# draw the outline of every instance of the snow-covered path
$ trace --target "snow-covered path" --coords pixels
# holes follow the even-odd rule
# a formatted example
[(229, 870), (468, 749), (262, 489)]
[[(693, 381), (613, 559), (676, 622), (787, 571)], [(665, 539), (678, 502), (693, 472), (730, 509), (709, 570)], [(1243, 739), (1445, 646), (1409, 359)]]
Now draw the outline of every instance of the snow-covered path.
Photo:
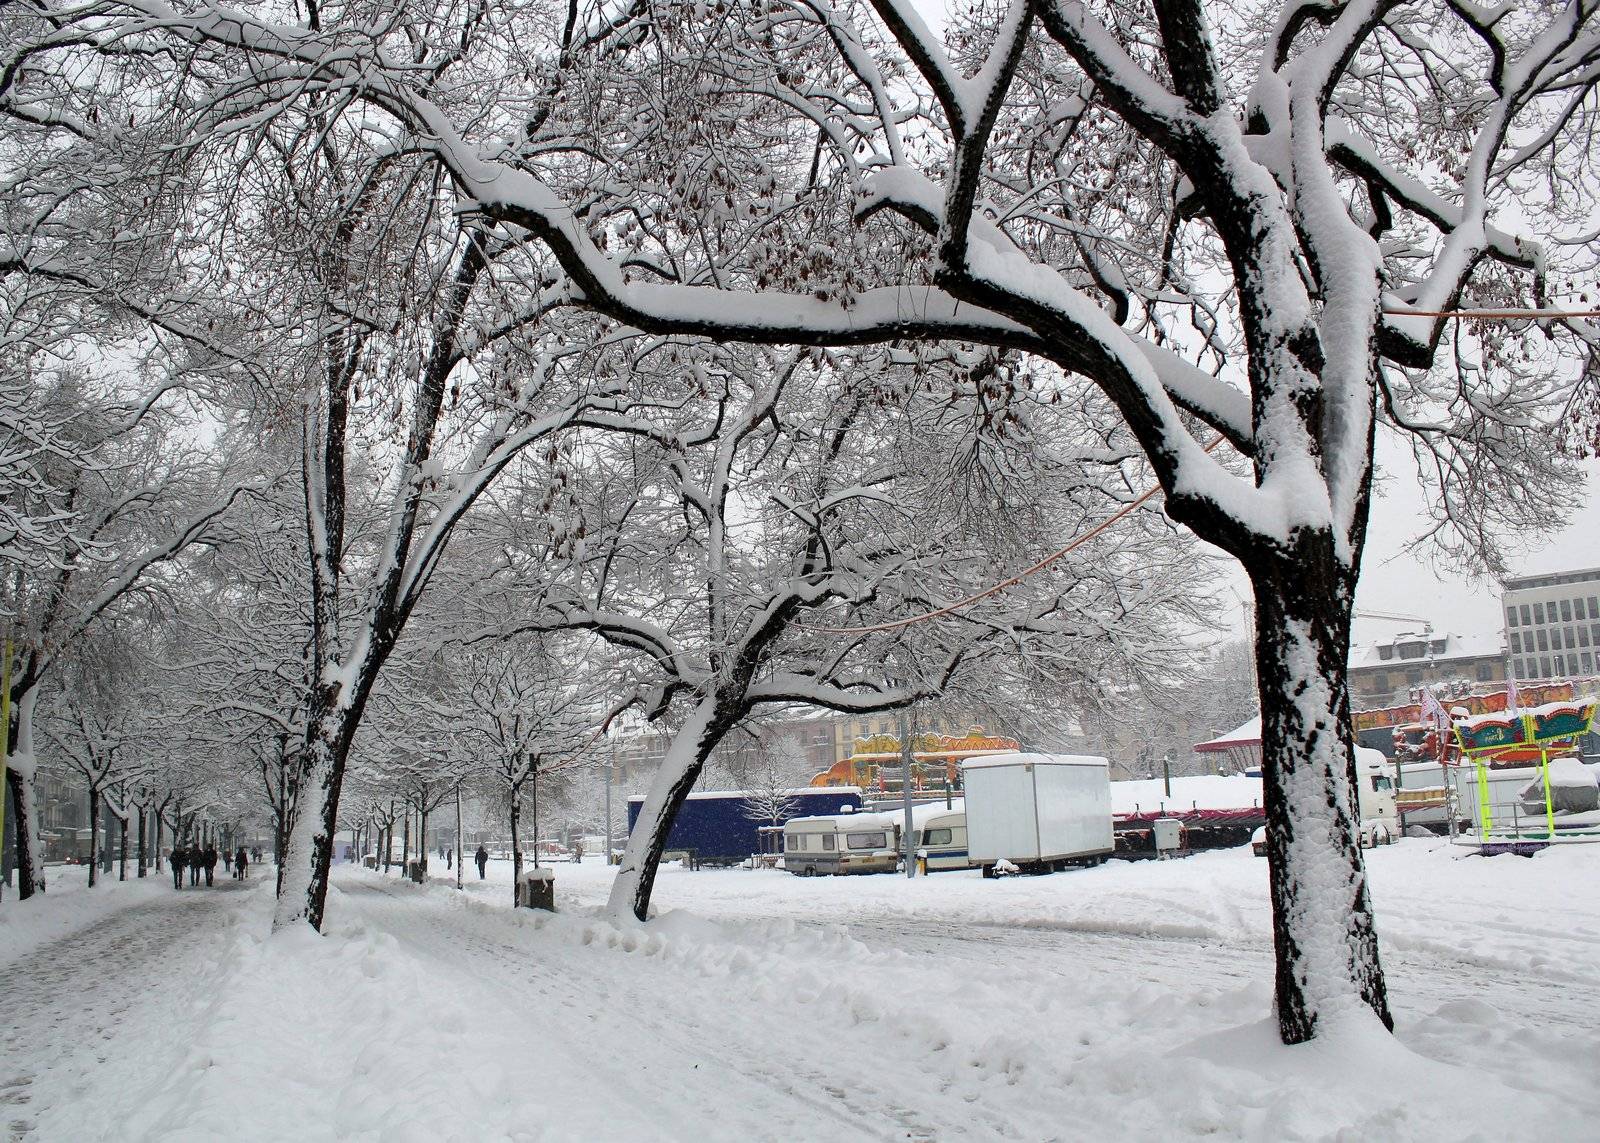
[[(341, 901), (357, 924), (391, 933), (404, 950), (450, 981), (453, 1001), (470, 1021), (492, 1012), (507, 1020), (507, 1028), (477, 1025), (486, 1038), (506, 1032), (504, 1053), (484, 1043), (474, 1054), (525, 1060), (535, 1078), (529, 1086), (542, 1105), (535, 1122), (592, 1123), (603, 1137), (668, 1137), (679, 1124), (685, 1138), (744, 1139), (761, 1138), (774, 1122), (792, 1122), (801, 1113), (828, 1134), (881, 1138), (932, 1137), (933, 1129), (818, 1043), (791, 1054), (777, 1050), (777, 1027), (751, 1022), (736, 1010), (718, 1014), (715, 995), (704, 989), (702, 1020), (684, 1020), (684, 970), (657, 957), (599, 956), (582, 942), (539, 942), (539, 956), (530, 959), (528, 942), (496, 916), (418, 907), (419, 894), (410, 884), (357, 877), (344, 880)], [(547, 918), (515, 915), (537, 931)], [(716, 1123), (690, 1129), (714, 1107)], [(605, 1109), (594, 1106), (597, 1085), (605, 1090)], [(785, 1028), (782, 1039), (793, 1043), (796, 1035)]]
[(243, 891), (132, 892), (130, 906), (1, 970), (22, 989), (13, 1027), (44, 1027), (38, 1048), (15, 1036), (4, 1046), (13, 1137), (49, 1140), (683, 1140), (695, 1143), (807, 1135), (843, 1140), (1037, 1140), (1212, 1136), (1241, 1139), (1591, 1137), (1600, 1118), (1600, 1035), (1593, 1020), (1600, 970), (1591, 952), (1600, 926), (1600, 852), (1466, 862), (1419, 844), (1374, 856), (1375, 890), (1398, 1025), (1393, 1039), (1365, 1026), (1334, 1029), (1310, 1046), (1284, 1050), (1272, 1035), (1262, 868), (1246, 853), (995, 883), (964, 875), (804, 880), (767, 872), (663, 872), (663, 914), (646, 926), (613, 925), (598, 914), (609, 879), (604, 866), (557, 867), (558, 915), (510, 909), (506, 869), (460, 893), (442, 879), (423, 887), (347, 866), (336, 871), (326, 937), (299, 930), (269, 938), (270, 879)]
[[(203, 1019), (225, 977), (223, 928), (232, 921), (226, 898), (245, 887), (227, 878), (213, 886), (172, 890), (169, 884), (140, 885), (137, 899), (89, 928), (57, 938), (0, 968), (5, 1031), (0, 1032), (0, 1114), (10, 1140), (114, 1138), (119, 1114), (165, 1084), (181, 1081), (182, 1046), (173, 1036)], [(126, 893), (122, 886), (106, 886), (101, 896)]]

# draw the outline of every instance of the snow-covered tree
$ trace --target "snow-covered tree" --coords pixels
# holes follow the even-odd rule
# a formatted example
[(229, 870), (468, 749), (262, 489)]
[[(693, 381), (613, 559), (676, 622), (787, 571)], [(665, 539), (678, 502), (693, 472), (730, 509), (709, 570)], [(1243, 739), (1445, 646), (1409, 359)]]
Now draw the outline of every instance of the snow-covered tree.
[(44, 887), (35, 786), (36, 761), (34, 720), (36, 707), (59, 668), (92, 642), (97, 626), (143, 597), (165, 589), (157, 579), (163, 568), (198, 541), (217, 534), (221, 519), (247, 486), (206, 462), (169, 418), (158, 416), (147, 401), (124, 402), (111, 393), (101, 393), (71, 421), (79, 445), (51, 479), (68, 490), (78, 522), (61, 558), (43, 567), (15, 566), (5, 578), (3, 589), (13, 614), (16, 661), (11, 678), (11, 723), (8, 741), (7, 777), (19, 818), (15, 839), (20, 896), (26, 897)]
[[(1068, 536), (1118, 498), (1099, 481), (1127, 485), (1118, 465), (1129, 458), (1099, 437), (1075, 440), (1072, 422), (1051, 423), (1049, 402), (1029, 400), (1020, 377), (1000, 383), (988, 362), (974, 361), (966, 391), (929, 397), (921, 385), (922, 360), (875, 353), (836, 357), (804, 351), (692, 351), (647, 341), (612, 347), (628, 364), (633, 391), (585, 415), (591, 432), (573, 458), (561, 457), (544, 502), (510, 501), (508, 511), (527, 513), (523, 537), (505, 544), (512, 617), (499, 630), (590, 630), (624, 654), (633, 690), (617, 700), (672, 728), (671, 743), (635, 826), (611, 896), (611, 910), (644, 917), (671, 822), (713, 754), (753, 713), (809, 704), (865, 714), (942, 692), (966, 669), (1004, 659), (1019, 675), (1048, 656), (1062, 674), (1087, 673), (1104, 647), (1124, 652), (1160, 630), (1187, 581), (1173, 564), (1176, 549), (1137, 524), (1087, 554), (1017, 585), (1005, 600), (963, 610), (959, 620), (936, 629), (902, 622), (946, 605), (1043, 552), (1039, 535), (1014, 526), (1024, 519)], [(1018, 485), (1031, 484), (1029, 498), (1004, 509), (952, 489), (948, 461), (976, 432), (989, 434), (978, 450)], [(617, 367), (601, 352), (592, 367), (602, 374)], [(685, 372), (691, 401), (676, 387)]]
[(790, 738), (760, 745), (753, 763), (746, 767), (739, 787), (745, 791), (744, 814), (749, 819), (770, 826), (779, 825), (792, 815), (798, 803), (793, 790), (805, 784), (809, 767), (803, 750)]
[[(936, 36), (908, 0), (736, 4), (736, 15), (685, 0), (606, 0), (560, 12), (547, 3), (501, 4), (490, 22), (446, 3), (406, 6), (378, 31), (364, 13), (313, 10), (303, 25), (200, 3), (177, 10), (152, 0), (32, 5), (13, 47), (4, 110), (43, 132), (94, 138), (153, 107), (174, 108), (170, 136), (216, 147), (226, 127), (282, 117), (291, 105), (361, 125), (398, 154), (432, 153), (475, 223), (520, 241), (525, 294), (589, 306), (643, 331), (773, 344), (978, 343), (1024, 352), (1093, 382), (1114, 406), (1163, 488), (1167, 514), (1239, 560), (1255, 588), (1279, 1028), (1288, 1042), (1309, 1039), (1324, 1020), (1365, 1008), (1390, 1021), (1361, 857), (1354, 840), (1353, 758), (1345, 678), (1352, 600), (1367, 530), (1374, 434), (1380, 421), (1410, 436), (1441, 484), (1444, 537), (1468, 537), (1473, 559), (1492, 559), (1499, 526), (1522, 524), (1564, 476), (1551, 451), (1594, 375), (1562, 352), (1596, 344), (1593, 326), (1541, 312), (1590, 289), (1597, 23), (1594, 0), (1490, 8), (1447, 0), (1281, 1), (1246, 13), (1186, 0), (1137, 5), (1076, 0), (986, 0)], [(187, 99), (150, 99), (146, 88), (103, 78), (112, 63), (147, 83), (176, 54)], [(1452, 324), (1453, 309), (1521, 312), (1542, 311), (1510, 333)], [(134, 33), (165, 50), (123, 52)], [(471, 67), (473, 84), (440, 82)]]

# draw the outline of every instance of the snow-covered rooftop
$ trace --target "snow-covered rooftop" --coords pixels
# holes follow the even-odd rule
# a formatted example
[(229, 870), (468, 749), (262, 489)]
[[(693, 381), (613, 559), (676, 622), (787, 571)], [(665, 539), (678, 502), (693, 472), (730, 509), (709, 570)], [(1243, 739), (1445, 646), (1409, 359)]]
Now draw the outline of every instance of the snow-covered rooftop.
[(1198, 751), (1224, 751), (1231, 748), (1259, 743), (1261, 739), (1261, 718), (1258, 714), (1227, 733), (1206, 742), (1195, 744), (1194, 749)]
[[(1501, 633), (1463, 635), (1449, 632), (1424, 631), (1403, 633), (1364, 645), (1352, 651), (1349, 664), (1353, 669), (1409, 663), (1422, 663), (1504, 656), (1504, 648)], [(1422, 644), (1422, 653), (1402, 654), (1401, 648), (1411, 649), (1417, 644)]]
[(1167, 795), (1163, 779), (1111, 782), (1112, 810), (1117, 815), (1152, 812), (1164, 807), (1173, 811), (1194, 809), (1213, 810), (1248, 809), (1262, 805), (1262, 781), (1259, 777), (1202, 775), (1172, 778), (1171, 795)]

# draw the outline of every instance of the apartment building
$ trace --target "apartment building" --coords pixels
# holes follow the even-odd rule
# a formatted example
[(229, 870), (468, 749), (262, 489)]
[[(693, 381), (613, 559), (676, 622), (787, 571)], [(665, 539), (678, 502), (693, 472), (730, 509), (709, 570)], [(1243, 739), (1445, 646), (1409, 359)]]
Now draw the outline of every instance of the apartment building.
[(1506, 657), (1503, 643), (1495, 636), (1465, 636), (1428, 629), (1421, 632), (1408, 632), (1352, 650), (1348, 675), (1353, 707), (1357, 710), (1370, 710), (1415, 702), (1416, 689), (1427, 684), (1448, 693), (1457, 688), (1480, 689), (1485, 684), (1503, 683), (1506, 677)]
[(1600, 671), (1600, 567), (1549, 574), (1505, 579), (1502, 598), (1506, 643), (1514, 675), (1519, 679), (1549, 679), (1593, 675)]

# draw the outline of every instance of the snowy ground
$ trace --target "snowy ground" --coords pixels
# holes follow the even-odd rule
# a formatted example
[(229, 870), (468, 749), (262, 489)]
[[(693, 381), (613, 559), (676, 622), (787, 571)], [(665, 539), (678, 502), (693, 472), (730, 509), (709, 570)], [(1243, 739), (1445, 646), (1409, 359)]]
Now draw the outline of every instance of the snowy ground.
[(968, 874), (804, 880), (774, 871), (663, 871), (656, 896), (663, 914), (647, 927), (614, 928), (596, 916), (609, 884), (603, 864), (556, 865), (558, 916), (511, 911), (508, 863), (458, 893), (442, 879), (424, 888), (349, 867), (338, 870), (327, 939), (301, 933), (267, 941), (271, 880), (175, 893), (155, 880), (0, 907), (0, 971), (7, 1017), (0, 1048), (0, 1123), (21, 1139), (588, 1140), (629, 1139), (1129, 1139), (1161, 1136), (1266, 1139), (1588, 1139), (1600, 1136), (1600, 956), (1600, 846), (1481, 860), (1432, 842), (1409, 841), (1370, 856), (1398, 1037), (1356, 1026), (1298, 1050), (1276, 1046), (1271, 1029), (1265, 863), (1243, 851), (996, 882)]

